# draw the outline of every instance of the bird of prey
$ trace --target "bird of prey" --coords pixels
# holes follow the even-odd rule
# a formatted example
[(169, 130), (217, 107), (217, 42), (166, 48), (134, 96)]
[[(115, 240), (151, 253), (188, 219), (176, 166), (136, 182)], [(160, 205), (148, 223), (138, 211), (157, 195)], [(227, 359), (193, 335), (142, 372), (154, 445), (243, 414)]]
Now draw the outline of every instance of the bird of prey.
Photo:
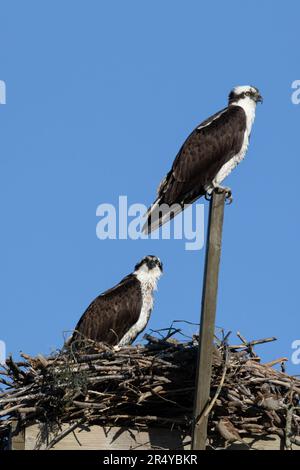
[(128, 275), (118, 284), (97, 297), (89, 306), (80, 319), (68, 344), (80, 345), (83, 339), (89, 339), (115, 346), (124, 346), (132, 343), (141, 331), (143, 331), (147, 324), (153, 307), (153, 293), (157, 287), (157, 283), (162, 273), (163, 267), (162, 263), (157, 256), (148, 255), (137, 264), (133, 273)]
[(230, 92), (227, 107), (205, 120), (193, 130), (181, 147), (174, 161), (171, 169), (158, 187), (157, 198), (148, 210), (146, 215), (147, 219), (143, 229), (144, 233), (149, 233), (174, 217), (184, 209), (184, 205), (189, 205), (202, 196), (211, 195), (214, 189), (226, 191), (231, 199), (231, 189), (221, 186), (222, 182), (243, 159), (247, 151), (257, 103), (263, 101), (258, 88), (251, 86), (237, 86)]

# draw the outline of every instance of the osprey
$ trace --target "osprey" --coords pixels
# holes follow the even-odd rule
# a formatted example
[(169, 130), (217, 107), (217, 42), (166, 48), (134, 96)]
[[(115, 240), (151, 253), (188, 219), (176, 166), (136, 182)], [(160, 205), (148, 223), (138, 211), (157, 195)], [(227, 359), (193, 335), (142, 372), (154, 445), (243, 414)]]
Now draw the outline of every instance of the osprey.
[(243, 159), (246, 153), (255, 116), (256, 104), (263, 101), (258, 89), (252, 86), (237, 86), (230, 92), (228, 106), (203, 122), (191, 133), (182, 146), (175, 159), (172, 168), (160, 184), (158, 190), (157, 198), (148, 210), (146, 215), (147, 219), (142, 231), (149, 233), (168, 221), (184, 209), (185, 204), (190, 204), (203, 195), (210, 195), (216, 189), (228, 192), (227, 196), (231, 199), (231, 192), (229, 188), (223, 187), (220, 184)]
[(162, 273), (163, 267), (160, 259), (155, 256), (150, 255), (145, 257), (136, 265), (133, 273), (128, 275), (118, 284), (97, 297), (89, 306), (80, 319), (70, 340), (70, 343), (80, 343), (85, 338), (111, 345), (122, 346), (130, 344), (135, 340), (139, 333), (143, 331), (147, 324), (153, 307), (153, 291), (156, 290), (158, 280)]

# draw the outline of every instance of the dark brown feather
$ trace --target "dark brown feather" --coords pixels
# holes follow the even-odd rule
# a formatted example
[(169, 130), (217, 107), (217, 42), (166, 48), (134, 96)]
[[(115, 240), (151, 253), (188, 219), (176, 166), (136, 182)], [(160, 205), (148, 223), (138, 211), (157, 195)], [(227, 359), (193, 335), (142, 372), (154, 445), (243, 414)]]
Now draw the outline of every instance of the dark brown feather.
[(243, 142), (246, 125), (246, 116), (244, 110), (238, 106), (229, 106), (227, 109), (223, 110), (206, 120), (191, 133), (181, 148), (176, 157), (171, 170), (168, 174), (165, 181), (160, 188), (158, 196), (160, 199), (160, 204), (165, 203), (170, 205), (175, 203), (186, 204), (196, 199), (205, 193), (205, 186), (211, 182), (222, 167), (227, 162), (240, 151)]
[(71, 342), (78, 341), (82, 337), (111, 345), (116, 345), (130, 328), (138, 320), (142, 306), (142, 296), (140, 284), (135, 275), (127, 275), (118, 285), (98, 296), (89, 306), (80, 319), (76, 327)]

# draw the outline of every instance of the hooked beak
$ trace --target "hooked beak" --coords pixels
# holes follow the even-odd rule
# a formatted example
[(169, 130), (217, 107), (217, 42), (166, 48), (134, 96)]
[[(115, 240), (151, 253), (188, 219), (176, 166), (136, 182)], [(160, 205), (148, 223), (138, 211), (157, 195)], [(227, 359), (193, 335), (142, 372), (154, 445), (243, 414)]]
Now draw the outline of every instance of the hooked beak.
[(156, 266), (156, 262), (153, 260), (151, 260), (147, 262), (148, 269), (154, 269)]
[(157, 267), (159, 267), (162, 272), (163, 270), (163, 266), (161, 262), (157, 260), (151, 260), (147, 263), (148, 269), (153, 269)]
[(263, 98), (259, 93), (256, 97), (256, 102), (264, 103), (263, 102)]

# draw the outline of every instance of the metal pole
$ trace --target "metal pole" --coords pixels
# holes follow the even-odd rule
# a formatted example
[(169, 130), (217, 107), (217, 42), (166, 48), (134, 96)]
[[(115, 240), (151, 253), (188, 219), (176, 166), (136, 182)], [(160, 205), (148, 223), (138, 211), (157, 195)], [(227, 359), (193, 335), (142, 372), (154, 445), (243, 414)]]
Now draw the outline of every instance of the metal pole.
[(201, 319), (199, 337), (199, 343), (198, 360), (196, 374), (194, 414), (194, 423), (192, 441), (192, 450), (205, 450), (207, 437), (207, 428), (208, 416), (201, 416), (209, 401), (211, 380), (213, 348), (217, 297), (219, 271), (224, 213), (224, 207), (227, 193), (214, 191), (210, 203), (209, 221), (208, 228), (205, 267), (202, 298)]

